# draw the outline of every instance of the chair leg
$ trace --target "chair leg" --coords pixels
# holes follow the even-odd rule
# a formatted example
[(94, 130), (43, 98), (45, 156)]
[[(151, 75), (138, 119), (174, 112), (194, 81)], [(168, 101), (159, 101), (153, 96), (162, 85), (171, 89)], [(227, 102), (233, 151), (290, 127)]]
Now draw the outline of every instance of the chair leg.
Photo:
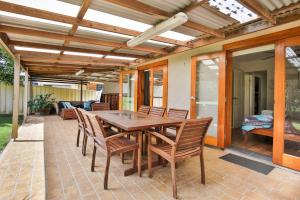
[(121, 153), (121, 159), (123, 165), (125, 162), (125, 158), (124, 153)]
[(148, 177), (151, 178), (152, 176), (152, 153), (148, 144)]
[(96, 154), (97, 149), (95, 145), (94, 144), (92, 159), (91, 170), (92, 172), (96, 171), (94, 170), (95, 166), (95, 162)]
[(205, 184), (205, 169), (204, 165), (203, 152), (200, 153), (200, 158), (201, 172), (201, 183), (204, 184)]
[(176, 176), (175, 169), (176, 171), (175, 165), (175, 161), (172, 161), (171, 164), (171, 173), (172, 177), (173, 191), (173, 197), (176, 198), (177, 198), (177, 191), (176, 180)]
[(79, 147), (80, 133), (81, 132), (80, 128), (78, 128), (77, 139), (77, 141), (76, 146)]
[(88, 136), (86, 134), (84, 145), (84, 156), (86, 156), (86, 152), (87, 146)]
[(84, 149), (86, 141), (86, 137), (87, 137), (84, 133), (83, 138), (82, 148), (82, 152), (83, 156), (85, 156), (85, 152)]
[(105, 190), (108, 189), (108, 177), (110, 162), (110, 156), (111, 156), (108, 152), (107, 157), (107, 158), (105, 170), (104, 184), (104, 188)]

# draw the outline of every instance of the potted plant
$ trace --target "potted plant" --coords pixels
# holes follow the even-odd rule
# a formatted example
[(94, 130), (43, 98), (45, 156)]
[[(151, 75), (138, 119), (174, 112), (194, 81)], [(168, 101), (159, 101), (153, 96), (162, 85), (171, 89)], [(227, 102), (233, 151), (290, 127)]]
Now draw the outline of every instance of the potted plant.
[(50, 110), (52, 107), (55, 99), (50, 97), (53, 94), (41, 94), (39, 95), (38, 95), (34, 98), (29, 101), (28, 103), (29, 109), (30, 107), (31, 112), (35, 113), (35, 115), (46, 115), (50, 114)]

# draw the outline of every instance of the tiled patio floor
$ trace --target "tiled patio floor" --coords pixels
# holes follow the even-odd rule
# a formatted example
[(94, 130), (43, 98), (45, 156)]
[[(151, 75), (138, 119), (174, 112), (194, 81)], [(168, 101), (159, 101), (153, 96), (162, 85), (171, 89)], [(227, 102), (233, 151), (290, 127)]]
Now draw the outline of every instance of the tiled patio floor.
[(30, 199), (41, 200), (45, 199), (45, 172), (44, 159), (43, 124), (43, 118), (30, 117), (28, 121), (29, 123), (21, 126), (19, 130), (19, 138), (14, 142), (9, 143), (0, 157), (0, 200), (11, 200), (9, 199), (21, 200)]
[[(123, 170), (131, 165), (129, 159), (126, 165), (122, 165), (120, 159), (117, 155), (112, 159), (109, 177), (109, 190), (103, 190), (104, 161), (105, 157), (103, 153), (98, 153), (96, 160), (96, 172), (90, 172), (91, 154), (91, 143), (90, 141), (86, 158), (81, 155), (81, 147), (75, 147), (77, 121), (68, 120), (64, 121), (56, 116), (50, 116), (38, 120), (38, 122), (44, 121), (44, 126), (40, 123), (34, 123), (37, 119), (31, 120), (32, 124), (27, 124), (21, 131), (24, 139), (42, 139), (42, 137), (33, 137), (44, 130), (45, 143), (46, 195), (48, 200), (61, 199), (85, 199), (92, 200), (97, 199), (108, 200), (113, 199), (117, 200), (172, 199), (172, 191), (170, 166), (153, 168), (153, 179), (147, 178), (147, 171), (143, 171), (143, 177), (139, 177), (135, 174), (128, 177), (123, 177)], [(180, 199), (231, 200), (239, 199), (244, 200), (258, 200), (262, 199), (279, 200), (300, 200), (300, 175), (284, 169), (276, 168), (268, 175), (263, 175), (227, 162), (217, 158), (224, 155), (223, 151), (205, 147), (205, 159), (207, 184), (204, 186), (200, 184), (199, 158), (193, 158), (180, 163), (177, 170), (178, 194)], [(9, 145), (0, 162), (0, 199), (31, 199), (30, 195), (36, 199), (44, 199), (42, 195), (44, 190), (42, 179), (43, 177), (42, 169), (43, 153), (39, 150), (43, 147), (43, 142), (27, 142), (25, 147), (25, 142), (14, 142)], [(40, 178), (34, 176), (40, 174)]]

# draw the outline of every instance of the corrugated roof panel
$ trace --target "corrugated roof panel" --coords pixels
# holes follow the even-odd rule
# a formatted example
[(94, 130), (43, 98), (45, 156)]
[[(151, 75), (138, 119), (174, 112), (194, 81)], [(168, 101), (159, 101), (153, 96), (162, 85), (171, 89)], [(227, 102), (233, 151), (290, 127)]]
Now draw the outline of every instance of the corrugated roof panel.
[(138, 51), (136, 50), (123, 49), (119, 49), (114, 52), (119, 53), (126, 53), (130, 54), (143, 55), (141, 56), (149, 54), (149, 52)]
[(282, 7), (287, 6), (288, 6), (293, 3), (298, 3), (300, 0), (258, 0), (259, 2), (271, 11), (282, 8)]
[(63, 33), (68, 33), (70, 29), (70, 27), (63, 26), (59, 25), (52, 24), (41, 22), (24, 19), (19, 18), (15, 17), (7, 16), (0, 15), (0, 23), (4, 24), (20, 26), (24, 26), (26, 28), (31, 28), (43, 30), (48, 31), (58, 32)]
[(101, 46), (90, 44), (81, 43), (77, 42), (70, 42), (69, 46), (72, 47), (83, 48), (90, 49), (101, 50), (106, 51), (110, 51), (114, 49), (113, 47)]
[(78, 29), (75, 35), (80, 36), (96, 39), (107, 41), (121, 42), (125, 42), (129, 39), (132, 38), (117, 36), (118, 35), (109, 34), (109, 32), (96, 32), (84, 29)]
[(15, 40), (20, 41), (31, 42), (45, 44), (59, 45), (63, 45), (64, 41), (62, 40), (48, 39), (50, 38), (45, 39), (45, 37), (40, 37), (30, 36), (19, 34), (14, 34), (8, 33), (8, 38), (9, 36), (10, 40)]
[(185, 26), (178, 26), (180, 27), (176, 27), (176, 28), (172, 30), (183, 34), (189, 35), (195, 37), (196, 37), (203, 34), (203, 33), (194, 29), (189, 28)]
[(173, 13), (183, 8), (188, 5), (193, 1), (189, 0), (155, 0), (137, 0), (148, 5), (152, 6), (170, 13)]
[(153, 24), (157, 21), (153, 16), (140, 12), (130, 9), (111, 3), (108, 2), (104, 0), (94, 0), (91, 5), (90, 8), (96, 10), (108, 13), (122, 17), (133, 20), (141, 22), (148, 24)]
[(222, 28), (227, 26), (233, 24), (233, 22), (232, 20), (228, 20), (217, 15), (202, 7), (197, 7), (197, 8), (188, 13), (189, 19), (194, 22), (204, 25), (211, 28), (216, 29)]

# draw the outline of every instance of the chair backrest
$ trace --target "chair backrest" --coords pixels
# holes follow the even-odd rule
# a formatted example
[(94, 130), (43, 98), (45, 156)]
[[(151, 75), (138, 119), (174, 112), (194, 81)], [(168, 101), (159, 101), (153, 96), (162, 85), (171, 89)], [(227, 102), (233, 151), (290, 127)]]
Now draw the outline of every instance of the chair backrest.
[(213, 118), (212, 117), (208, 117), (208, 118), (197, 119), (193, 119), (187, 120), (182, 123), (179, 131), (176, 137), (176, 144), (177, 142), (176, 148), (177, 152), (179, 150), (193, 151), (196, 150), (201, 149), (203, 148), (205, 136)]
[(150, 116), (158, 116), (163, 117), (166, 109), (161, 107), (151, 107), (149, 113)]
[(138, 113), (148, 114), (150, 110), (150, 106), (141, 105), (138, 110)]
[(96, 103), (98, 102), (94, 103), (91, 105), (92, 109), (92, 111), (103, 110), (110, 110), (110, 104), (108, 103)]
[(170, 108), (168, 112), (168, 118), (173, 118), (186, 119), (189, 111), (188, 110), (178, 109)]
[(78, 110), (78, 108), (74, 108), (74, 110), (76, 114), (76, 117), (78, 118), (76, 118), (78, 122), (79, 123), (83, 124), (83, 120), (81, 115)]
[(107, 135), (103, 127), (103, 125), (100, 118), (97, 115), (90, 113), (86, 115), (89, 123), (91, 127), (92, 132), (95, 139), (97, 139), (98, 144), (104, 147), (106, 146), (105, 139), (107, 136)]
[(83, 109), (79, 108), (78, 107), (79, 114), (81, 114), (83, 120), (84, 128), (87, 129), (91, 130), (91, 127), (89, 122), (88, 121), (87, 115), (87, 111)]

